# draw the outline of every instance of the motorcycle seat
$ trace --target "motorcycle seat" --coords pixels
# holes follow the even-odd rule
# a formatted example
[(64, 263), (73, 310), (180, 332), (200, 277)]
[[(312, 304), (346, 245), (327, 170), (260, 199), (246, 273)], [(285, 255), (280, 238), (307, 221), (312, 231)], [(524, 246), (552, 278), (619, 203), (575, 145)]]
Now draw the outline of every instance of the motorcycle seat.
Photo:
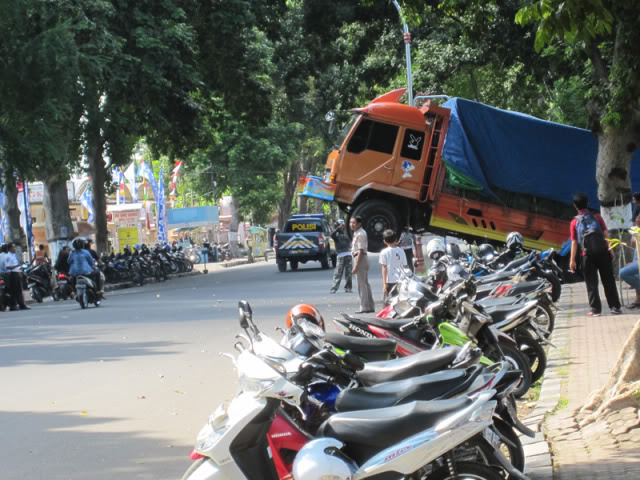
[(318, 429), (317, 436), (333, 437), (348, 444), (351, 443), (379, 449), (383, 449), (434, 426), (441, 420), (471, 404), (472, 400), (466, 396), (448, 400), (436, 400), (427, 402), (417, 401), (402, 405), (370, 410), (363, 410), (332, 415)]
[(483, 370), (482, 366), (477, 365), (466, 369), (459, 369), (447, 370), (399, 381), (385, 383), (369, 387), (354, 388), (345, 390), (339, 394), (335, 403), (335, 407), (338, 412), (383, 408), (419, 400), (426, 401), (451, 398), (467, 390)]
[(497, 305), (495, 306), (485, 307), (485, 312), (490, 315), (494, 322), (495, 323), (500, 322), (504, 320), (511, 314), (523, 308), (524, 305)]
[(373, 339), (361, 337), (348, 336), (334, 333), (328, 333), (325, 337), (325, 341), (345, 351), (349, 351), (354, 354), (377, 353), (394, 353), (397, 345), (395, 341), (390, 339)]
[(361, 316), (357, 317), (342, 312), (343, 317), (348, 320), (355, 323), (365, 324), (369, 324), (380, 327), (388, 329), (399, 330), (399, 328), (411, 322), (411, 319), (404, 318), (402, 319), (384, 319), (376, 317), (374, 313), (368, 316)]
[(364, 385), (369, 386), (385, 382), (405, 379), (422, 375), (445, 369), (456, 357), (462, 348), (455, 346), (430, 350), (426, 350), (406, 357), (383, 361), (379, 361), (366, 363), (364, 369), (357, 373), (358, 378)]
[(502, 271), (493, 273), (488, 275), (477, 277), (476, 284), (483, 285), (500, 281), (506, 281), (510, 279), (519, 273), (520, 269), (513, 269), (515, 270)]

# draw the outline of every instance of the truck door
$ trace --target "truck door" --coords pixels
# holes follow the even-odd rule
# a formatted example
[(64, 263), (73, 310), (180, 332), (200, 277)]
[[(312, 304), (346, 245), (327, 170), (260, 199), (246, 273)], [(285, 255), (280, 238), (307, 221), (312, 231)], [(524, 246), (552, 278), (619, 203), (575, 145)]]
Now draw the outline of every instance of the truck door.
[(424, 166), (423, 154), (425, 147), (425, 131), (407, 127), (402, 129), (400, 133), (401, 141), (398, 152), (399, 154), (396, 163), (393, 179), (393, 185), (400, 188), (413, 192), (412, 197), (417, 198), (423, 178)]
[(342, 163), (339, 172), (338, 181), (359, 187), (373, 182), (391, 185), (396, 161), (394, 154), (399, 130), (399, 126), (362, 118), (348, 142), (342, 159)]

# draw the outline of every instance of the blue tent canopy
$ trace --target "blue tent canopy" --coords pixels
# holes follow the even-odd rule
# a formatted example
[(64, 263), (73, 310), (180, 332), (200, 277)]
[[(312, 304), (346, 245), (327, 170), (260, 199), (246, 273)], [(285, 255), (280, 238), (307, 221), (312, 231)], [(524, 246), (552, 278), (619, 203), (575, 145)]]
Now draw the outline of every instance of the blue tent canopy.
[[(511, 192), (532, 195), (571, 204), (573, 192), (584, 192), (589, 195), (591, 207), (598, 207), (595, 167), (598, 148), (598, 139), (587, 130), (542, 120), (525, 114), (503, 110), (460, 98), (452, 98), (442, 105), (451, 110), (451, 118), (443, 152), (444, 161), (460, 174), (471, 180), (490, 195), (495, 195), (492, 189), (496, 188)], [(631, 174), (633, 187), (640, 189), (640, 149), (633, 154)]]

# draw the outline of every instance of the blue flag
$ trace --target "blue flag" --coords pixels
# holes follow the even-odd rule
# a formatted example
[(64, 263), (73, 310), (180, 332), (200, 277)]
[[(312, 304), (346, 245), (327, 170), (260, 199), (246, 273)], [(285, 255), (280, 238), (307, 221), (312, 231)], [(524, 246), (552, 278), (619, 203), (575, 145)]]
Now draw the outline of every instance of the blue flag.
[(148, 163), (143, 161), (140, 165), (140, 168), (138, 172), (139, 175), (144, 178), (150, 183), (154, 197), (154, 198), (158, 203), (159, 189), (158, 184), (154, 176), (153, 171), (151, 167)]
[(158, 197), (156, 197), (157, 207), (158, 243), (168, 243), (168, 225), (165, 206), (165, 198), (163, 182), (162, 168), (160, 168), (159, 173)]
[(88, 217), (87, 221), (90, 223), (94, 223), (94, 212), (92, 202), (92, 195), (91, 191), (88, 186), (83, 193), (80, 200), (82, 205), (88, 213)]

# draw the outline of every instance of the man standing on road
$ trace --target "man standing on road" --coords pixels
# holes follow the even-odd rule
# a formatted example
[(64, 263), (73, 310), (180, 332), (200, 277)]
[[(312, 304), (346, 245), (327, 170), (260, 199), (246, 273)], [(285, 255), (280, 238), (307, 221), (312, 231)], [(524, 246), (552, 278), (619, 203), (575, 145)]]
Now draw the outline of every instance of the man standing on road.
[(608, 305), (613, 315), (622, 314), (621, 306), (615, 282), (612, 261), (614, 257), (613, 251), (609, 251), (607, 242), (608, 234), (607, 227), (600, 214), (591, 212), (588, 208), (588, 196), (583, 193), (576, 193), (573, 198), (573, 202), (578, 214), (572, 221), (570, 227), (570, 235), (572, 242), (570, 262), (570, 270), (575, 272), (577, 260), (578, 246), (581, 250), (583, 273), (587, 289), (589, 303), (592, 310), (586, 315), (593, 317), (600, 316), (602, 309), (601, 301), (599, 295), (598, 272), (603, 285)]
[(5, 266), (9, 273), (9, 286), (11, 293), (11, 305), (10, 310), (14, 311), (18, 309), (23, 310), (29, 310), (24, 301), (21, 275), (22, 269), (16, 254), (16, 245), (11, 242), (8, 246), (8, 252), (4, 258)]
[(375, 309), (371, 288), (368, 281), (368, 272), (369, 266), (367, 254), (368, 242), (366, 231), (361, 227), (362, 219), (359, 215), (350, 219), (350, 227), (353, 232), (352, 251), (353, 260), (354, 264), (352, 274), (356, 275), (358, 284), (358, 291), (360, 299), (360, 310), (355, 313), (372, 313)]
[(345, 221), (338, 218), (336, 228), (330, 234), (335, 243), (337, 262), (336, 268), (334, 274), (333, 283), (329, 293), (336, 293), (340, 285), (343, 274), (345, 279), (345, 292), (349, 294), (352, 290), (352, 270), (353, 266), (352, 259), (352, 255), (350, 251), (350, 241), (346, 232)]
[(401, 234), (399, 239), (397, 243), (397, 247), (399, 247), (404, 251), (407, 262), (408, 268), (414, 273), (414, 264), (413, 260), (414, 256), (414, 246), (413, 235), (408, 232), (408, 230), (404, 230)]

